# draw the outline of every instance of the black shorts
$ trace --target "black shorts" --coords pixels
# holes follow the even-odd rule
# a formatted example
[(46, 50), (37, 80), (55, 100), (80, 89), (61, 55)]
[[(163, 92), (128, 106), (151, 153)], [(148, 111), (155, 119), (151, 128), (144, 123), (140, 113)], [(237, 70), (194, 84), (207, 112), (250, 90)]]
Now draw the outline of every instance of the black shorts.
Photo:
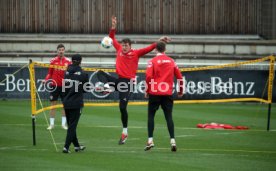
[(63, 99), (62, 87), (60, 86), (51, 86), (50, 99), (50, 101), (57, 101), (60, 96), (61, 100)]
[(161, 105), (161, 106), (165, 113), (170, 113), (172, 112), (173, 104), (173, 96), (171, 95), (149, 95), (148, 112), (153, 114), (154, 113), (158, 110), (160, 105)]

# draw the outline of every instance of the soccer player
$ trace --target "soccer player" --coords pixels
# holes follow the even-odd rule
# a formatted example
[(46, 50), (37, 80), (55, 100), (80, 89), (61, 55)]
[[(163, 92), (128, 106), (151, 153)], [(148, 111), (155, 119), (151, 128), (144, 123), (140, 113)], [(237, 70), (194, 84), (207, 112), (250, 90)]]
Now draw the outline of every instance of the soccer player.
[(153, 141), (154, 121), (155, 114), (161, 104), (165, 117), (170, 137), (171, 151), (177, 151), (174, 132), (174, 125), (172, 117), (173, 101), (172, 92), (173, 94), (173, 89), (174, 77), (176, 77), (179, 84), (179, 89), (178, 96), (179, 98), (183, 96), (183, 84), (184, 86), (183, 78), (180, 71), (177, 66), (173, 59), (172, 59), (165, 54), (166, 44), (163, 42), (157, 42), (156, 49), (157, 53), (155, 57), (148, 62), (146, 73), (146, 82), (147, 88), (145, 93), (145, 97), (149, 98), (148, 105), (148, 139), (146, 147), (143, 149), (146, 151), (151, 149), (154, 145)]
[[(64, 77), (64, 72), (66, 71), (59, 69), (49, 68), (48, 73), (44, 81), (44, 82), (51, 81), (51, 86), (50, 99), (51, 105), (56, 105), (59, 97), (62, 99), (62, 80)], [(67, 66), (72, 63), (71, 62), (68, 58), (64, 56), (65, 51), (65, 47), (63, 44), (59, 44), (57, 47), (57, 56), (52, 59), (51, 58), (50, 64), (53, 65), (63, 66)], [(54, 124), (55, 118), (56, 109), (51, 109), (50, 112), (50, 124), (48, 128), (46, 129), (50, 130), (54, 128)], [(66, 119), (64, 110), (62, 110), (62, 128), (66, 130), (68, 129), (66, 125)]]
[(88, 79), (88, 74), (84, 73), (81, 68), (80, 66), (82, 59), (82, 57), (78, 54), (72, 56), (72, 64), (68, 66), (68, 68), (65, 74), (63, 88), (63, 96), (64, 94), (63, 100), (62, 100), (66, 115), (68, 126), (67, 134), (64, 147), (63, 149), (63, 153), (70, 153), (69, 148), (71, 144), (72, 143), (73, 143), (75, 152), (79, 152), (84, 150), (85, 146), (79, 144), (76, 131), (77, 127), (80, 117), (83, 105), (83, 93), (89, 91), (90, 87)]
[[(117, 41), (115, 37), (115, 33), (117, 22), (116, 16), (112, 16), (112, 25), (111, 29), (109, 33), (109, 37), (113, 40), (113, 45), (116, 50), (117, 55), (116, 60), (116, 72), (119, 78), (116, 78), (102, 71), (98, 71), (97, 76), (100, 81), (104, 83), (104, 93), (111, 92), (110, 88), (119, 92), (119, 100), (120, 98), (119, 106), (121, 115), (121, 119), (123, 128), (121, 136), (119, 142), (119, 146), (125, 143), (127, 139), (128, 135), (128, 118), (127, 105), (129, 100), (136, 75), (136, 71), (138, 67), (138, 62), (140, 57), (152, 51), (156, 47), (156, 43), (151, 44), (147, 47), (139, 49), (131, 49), (131, 40), (128, 38), (123, 39), (121, 44)], [(164, 42), (168, 42), (171, 40), (167, 37), (162, 37), (158, 40), (166, 41)], [(96, 89), (97, 91), (97, 86)]]

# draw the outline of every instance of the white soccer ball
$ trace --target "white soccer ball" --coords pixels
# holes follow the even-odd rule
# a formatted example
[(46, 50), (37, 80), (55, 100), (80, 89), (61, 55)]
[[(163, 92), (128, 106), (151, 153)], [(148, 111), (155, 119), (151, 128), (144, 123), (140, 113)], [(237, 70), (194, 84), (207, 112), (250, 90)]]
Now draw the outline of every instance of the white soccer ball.
[(109, 37), (104, 37), (101, 42), (101, 46), (105, 48), (110, 48), (111, 47), (113, 42), (111, 38)]

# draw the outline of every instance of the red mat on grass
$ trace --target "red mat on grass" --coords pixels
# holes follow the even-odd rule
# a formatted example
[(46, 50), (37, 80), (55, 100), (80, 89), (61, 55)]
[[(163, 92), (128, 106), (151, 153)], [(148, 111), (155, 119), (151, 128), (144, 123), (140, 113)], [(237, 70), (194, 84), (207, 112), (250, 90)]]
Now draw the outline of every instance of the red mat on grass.
[(235, 126), (228, 124), (212, 123), (207, 123), (203, 124), (197, 124), (197, 128), (210, 129), (235, 129), (244, 130), (249, 129), (248, 127), (244, 126)]

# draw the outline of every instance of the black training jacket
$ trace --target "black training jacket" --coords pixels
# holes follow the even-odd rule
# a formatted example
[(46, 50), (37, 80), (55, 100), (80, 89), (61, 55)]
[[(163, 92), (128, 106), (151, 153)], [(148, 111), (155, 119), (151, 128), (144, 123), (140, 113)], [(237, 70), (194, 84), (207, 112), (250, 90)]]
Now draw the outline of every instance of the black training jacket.
[(88, 89), (90, 85), (89, 82), (88, 78), (88, 74), (84, 73), (81, 68), (80, 66), (71, 64), (73, 65), (69, 65), (65, 74), (63, 82), (63, 86), (62, 91), (63, 89), (63, 105), (65, 109), (74, 109), (83, 107), (83, 93), (90, 90), (88, 90)]

